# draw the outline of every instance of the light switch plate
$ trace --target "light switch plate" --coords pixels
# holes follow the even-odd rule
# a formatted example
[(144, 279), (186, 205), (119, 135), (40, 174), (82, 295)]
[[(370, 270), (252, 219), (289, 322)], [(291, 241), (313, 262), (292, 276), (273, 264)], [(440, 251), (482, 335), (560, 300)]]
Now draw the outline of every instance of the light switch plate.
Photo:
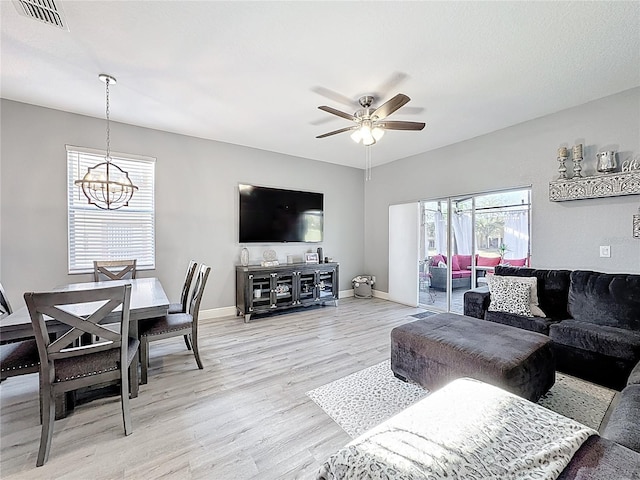
[(600, 257), (606, 258), (610, 258), (611, 255), (610, 246), (600, 246)]

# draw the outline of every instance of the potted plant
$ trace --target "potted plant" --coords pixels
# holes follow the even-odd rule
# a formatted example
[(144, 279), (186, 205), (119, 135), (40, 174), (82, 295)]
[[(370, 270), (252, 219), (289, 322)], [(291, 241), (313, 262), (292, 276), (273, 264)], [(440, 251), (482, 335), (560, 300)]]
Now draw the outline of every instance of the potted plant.
[(507, 251), (509, 251), (507, 245), (503, 243), (502, 242), (498, 248), (498, 252), (500, 256), (500, 264), (503, 264), (504, 262), (504, 257)]

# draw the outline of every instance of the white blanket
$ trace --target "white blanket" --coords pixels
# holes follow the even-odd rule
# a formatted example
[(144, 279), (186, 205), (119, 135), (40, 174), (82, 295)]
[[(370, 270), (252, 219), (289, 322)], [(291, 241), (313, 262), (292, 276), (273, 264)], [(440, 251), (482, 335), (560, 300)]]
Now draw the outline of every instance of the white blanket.
[(371, 479), (406, 480), (430, 479), (465, 480), (493, 479), (498, 480), (518, 479), (555, 480), (587, 438), (598, 432), (575, 421), (493, 386), (472, 379), (458, 379), (356, 439), (330, 457), (321, 468), (317, 478), (323, 480)]

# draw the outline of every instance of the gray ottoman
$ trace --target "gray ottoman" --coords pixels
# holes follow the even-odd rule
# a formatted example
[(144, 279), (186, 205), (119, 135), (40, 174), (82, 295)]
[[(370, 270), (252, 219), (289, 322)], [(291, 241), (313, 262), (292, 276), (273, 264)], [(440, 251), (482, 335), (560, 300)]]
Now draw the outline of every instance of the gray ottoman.
[(391, 368), (396, 377), (414, 382), (430, 390), (434, 390), (443, 386), (456, 378), (469, 377), (495, 385), (531, 401), (536, 401), (551, 388), (555, 380), (555, 363), (549, 338), (541, 334), (509, 326), (470, 317), (448, 313), (443, 313), (394, 328), (391, 333)]

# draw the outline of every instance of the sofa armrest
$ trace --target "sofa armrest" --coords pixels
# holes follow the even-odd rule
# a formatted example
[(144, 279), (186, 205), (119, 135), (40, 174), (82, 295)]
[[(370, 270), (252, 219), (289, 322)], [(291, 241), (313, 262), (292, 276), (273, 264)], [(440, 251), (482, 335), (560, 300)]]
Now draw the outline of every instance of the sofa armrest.
[(635, 366), (629, 376), (627, 381), (627, 385), (633, 385), (640, 384), (640, 360)]
[(435, 289), (442, 290), (446, 290), (447, 282), (447, 267), (438, 267), (432, 266), (428, 268), (431, 275), (431, 287)]
[(614, 402), (617, 402), (611, 411), (607, 413), (600, 428), (602, 436), (622, 445), (636, 452), (640, 452), (640, 430), (638, 427), (640, 420), (640, 385), (629, 385), (616, 395)]
[(483, 319), (490, 303), (490, 295), (488, 286), (484, 286), (469, 290), (464, 293), (464, 315), (476, 318)]

